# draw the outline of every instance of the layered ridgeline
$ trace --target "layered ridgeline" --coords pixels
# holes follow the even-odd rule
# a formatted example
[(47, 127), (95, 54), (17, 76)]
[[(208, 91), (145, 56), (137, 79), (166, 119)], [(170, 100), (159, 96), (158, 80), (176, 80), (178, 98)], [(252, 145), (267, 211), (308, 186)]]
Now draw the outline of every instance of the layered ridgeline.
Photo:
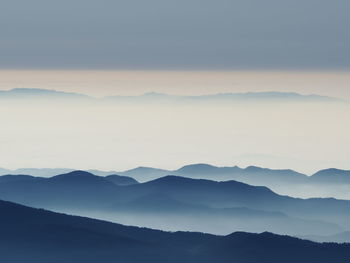
[[(193, 164), (184, 166), (176, 170), (169, 170), (150, 167), (139, 167), (124, 171), (117, 171), (87, 170), (87, 172), (102, 176), (117, 174), (132, 177), (142, 182), (152, 180), (169, 175), (177, 175), (191, 178), (215, 180), (217, 181), (232, 180), (240, 181), (251, 184), (278, 183), (316, 183), (339, 184), (350, 184), (350, 170), (344, 170), (333, 168), (321, 170), (310, 176), (290, 169), (272, 169), (253, 166), (249, 166), (246, 168), (241, 168), (237, 166), (220, 167), (202, 163), (204, 164)], [(23, 168), (12, 170), (0, 168), (0, 175), (15, 175), (22, 174), (35, 176), (48, 177), (60, 174), (72, 172), (75, 169), (63, 168)]]
[[(312, 197), (334, 197), (340, 199), (350, 199), (350, 170), (330, 169), (321, 170), (310, 176), (290, 169), (271, 169), (254, 166), (250, 166), (246, 168), (241, 168), (237, 166), (227, 167), (219, 167), (207, 164), (194, 164), (187, 165), (176, 170), (170, 170), (148, 167), (139, 167), (125, 171), (110, 171), (88, 170), (88, 172), (98, 175), (103, 176), (115, 174), (135, 179), (128, 179), (129, 183), (133, 183), (133, 180), (144, 182), (169, 175), (174, 175), (197, 179), (205, 179), (217, 181), (222, 181), (233, 180), (257, 186), (266, 186), (278, 193), (291, 196), (307, 198)], [(0, 175), (14, 174), (15, 175), (21, 174), (45, 177), (50, 177), (59, 174), (68, 173), (74, 171), (74, 169), (43, 169), (27, 168), (11, 170), (0, 168)]]
[(218, 236), (200, 233), (186, 232), (179, 232), (173, 233), (121, 225), (87, 218), (55, 213), (40, 209), (36, 209), (8, 202), (0, 201), (0, 247), (1, 261), (9, 263), (42, 263), (81, 262), (88, 263), (99, 262), (103, 263), (116, 262), (134, 263), (139, 262), (175, 262), (223, 262), (243, 262), (247, 263), (260, 262), (284, 262), (288, 263), (331, 262), (337, 263), (344, 262), (350, 257), (350, 244), (343, 244), (317, 243), (286, 236), (281, 236), (269, 233), (254, 234), (239, 232), (224, 236)]
[(310, 176), (290, 169), (271, 169), (254, 166), (249, 166), (246, 168), (241, 168), (237, 166), (220, 167), (202, 163), (204, 164), (193, 164), (184, 166), (176, 170), (168, 170), (149, 167), (140, 167), (122, 172), (118, 172), (118, 174), (126, 175), (136, 178), (141, 181), (145, 181), (154, 179), (168, 175), (177, 175), (191, 178), (206, 179), (219, 181), (230, 180), (235, 180), (251, 184), (257, 184), (261, 185), (268, 184), (281, 184), (285, 183), (302, 184), (310, 184), (314, 183), (320, 184), (324, 183), (331, 184), (350, 184), (350, 170), (344, 170), (332, 168), (330, 169), (321, 170)]
[(218, 181), (234, 180), (257, 186), (266, 186), (278, 193), (291, 196), (307, 198), (314, 197), (334, 197), (340, 199), (350, 199), (350, 171), (332, 168), (319, 171), (312, 175), (308, 175), (289, 169), (271, 169), (254, 166), (250, 166), (246, 168), (241, 168), (237, 166), (227, 167), (219, 167), (207, 164), (195, 164), (188, 165), (176, 170), (164, 170), (148, 167), (140, 167), (123, 172), (118, 173), (136, 178), (140, 181), (145, 181), (155, 179), (169, 174), (199, 179), (206, 179)]
[(0, 177), (0, 199), (11, 201), (31, 206), (105, 219), (121, 223), (130, 224), (168, 230), (181, 230), (198, 231), (219, 234), (226, 234), (236, 231), (262, 232), (267, 231), (283, 234), (296, 235), (332, 235), (350, 229), (350, 201), (318, 198), (308, 199), (301, 199), (278, 195), (265, 187), (253, 186), (235, 181), (218, 182), (200, 179), (194, 179), (177, 176), (167, 176), (144, 183), (139, 183), (129, 178), (121, 177), (117, 175), (103, 177), (82, 171), (76, 171), (47, 178), (24, 175), (9, 175)]
[(223, 93), (207, 95), (189, 96), (185, 96), (171, 95), (153, 92), (146, 93), (138, 96), (110, 96), (101, 98), (97, 98), (78, 93), (66, 92), (54, 90), (26, 88), (17, 88), (9, 90), (0, 90), (0, 100), (50, 100), (57, 99), (57, 100), (101, 102), (108, 103), (108, 102), (115, 103), (191, 103), (226, 102), (230, 103), (231, 102), (347, 102), (337, 98), (312, 94), (305, 95), (292, 92), (278, 92), (274, 91), (262, 92), (232, 93)]
[(257, 186), (266, 186), (278, 193), (291, 196), (307, 198), (314, 197), (334, 197), (340, 199), (350, 199), (350, 170), (330, 169), (321, 170), (312, 175), (308, 175), (289, 169), (271, 169), (254, 166), (250, 166), (246, 168), (241, 168), (237, 166), (227, 167), (219, 167), (207, 164), (194, 164), (192, 165), (187, 165), (176, 170), (166, 170), (149, 167), (140, 167), (122, 172), (117, 172), (120, 174), (133, 177), (142, 182), (162, 177), (168, 175), (176, 175), (190, 178), (201, 179), (206, 179), (220, 181), (234, 180)]

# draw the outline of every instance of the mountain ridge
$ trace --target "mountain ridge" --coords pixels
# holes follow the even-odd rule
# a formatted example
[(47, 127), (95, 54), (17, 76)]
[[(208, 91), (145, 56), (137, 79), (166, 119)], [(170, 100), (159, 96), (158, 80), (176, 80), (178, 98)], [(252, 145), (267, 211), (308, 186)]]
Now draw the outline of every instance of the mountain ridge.
[[(263, 186), (254, 186), (232, 180), (220, 182), (204, 179), (196, 179), (170, 175), (143, 183), (138, 183), (118, 185), (107, 177), (98, 176), (82, 171), (75, 171), (70, 173), (59, 175), (49, 178), (43, 178), (16, 176), (0, 178), (0, 199), (17, 202), (26, 205), (62, 211), (66, 210), (89, 215), (93, 213), (101, 214), (107, 219), (110, 215), (116, 218), (119, 213), (129, 212), (147, 215), (157, 210), (157, 215), (162, 214), (163, 218), (170, 222), (169, 216), (183, 215), (181, 220), (199, 218), (202, 224), (199, 229), (214, 231), (227, 231), (234, 222), (245, 230), (248, 225), (243, 224), (238, 220), (247, 215), (246, 211), (234, 209), (244, 207), (252, 210), (262, 210), (255, 212), (256, 217), (250, 217), (249, 229), (276, 229), (272, 232), (284, 233), (305, 232), (312, 234), (322, 232), (322, 234), (332, 234), (346, 229), (350, 226), (347, 220), (350, 216), (350, 201), (317, 198), (311, 199), (301, 199), (280, 195)], [(214, 214), (224, 222), (220, 228), (213, 224), (214, 218), (209, 214)], [(288, 216), (283, 218), (272, 212), (281, 212)], [(174, 227), (183, 225), (173, 221)], [(160, 196), (161, 200), (156, 200), (153, 196)], [(275, 224), (268, 224), (272, 220)], [(196, 208), (190, 211), (189, 207)], [(289, 221), (290, 226), (286, 226)], [(248, 224), (248, 220), (244, 220)]]
[(331, 262), (340, 263), (350, 256), (350, 244), (341, 244), (319, 243), (265, 232), (260, 234), (240, 232), (235, 232), (225, 236), (219, 236), (202, 233), (188, 232), (168, 232), (122, 225), (88, 218), (56, 213), (41, 209), (36, 209), (9, 202), (0, 201), (0, 230), (2, 234), (0, 238), (0, 251), (2, 258), (5, 262), (18, 263), (24, 262), (33, 263), (42, 263), (46, 262), (59, 263), (63, 262), (108, 263), (115, 261), (130, 263), (147, 262), (163, 263), (164, 262), (173, 263), (181, 261), (186, 263), (195, 262), (202, 262), (206, 263), (221, 262), (253, 263), (263, 259), (267, 262), (275, 263), (284, 262), (288, 263), (297, 262), (305, 263), (314, 262)]
[(195, 102), (202, 101), (206, 102), (211, 101), (247, 101), (245, 102), (253, 101), (270, 101), (268, 102), (281, 101), (322, 102), (345, 102), (342, 99), (314, 94), (301, 94), (294, 92), (283, 92), (273, 91), (257, 92), (235, 93), (220, 93), (205, 95), (191, 95), (187, 96), (163, 94), (164, 93), (150, 92), (141, 95), (129, 96), (107, 96), (102, 98), (92, 97), (81, 93), (67, 92), (50, 89), (26, 88), (15, 88), (8, 90), (0, 90), (0, 99), (10, 98), (14, 99), (19, 98), (23, 99), (28, 98), (47, 98), (45, 99), (62, 98), (67, 99), (72, 98), (88, 100), (95, 100), (97, 101), (102, 100), (111, 102), (114, 101), (122, 101), (129, 102), (133, 101), (138, 102), (147, 101), (147, 100), (151, 101), (184, 102)]
[[(122, 184), (122, 180), (128, 184), (133, 184), (137, 182), (146, 182), (169, 175), (181, 176), (196, 179), (205, 179), (215, 181), (228, 181), (233, 180), (256, 186), (265, 186), (280, 194), (303, 198), (322, 197), (335, 197), (338, 199), (350, 199), (349, 190), (350, 192), (350, 171), (333, 168), (325, 169), (319, 171), (311, 175), (304, 174), (290, 169), (273, 169), (254, 166), (248, 166), (244, 168), (236, 166), (225, 166), (221, 167), (203, 163), (193, 164), (183, 166), (175, 170), (169, 170), (142, 166), (120, 172), (114, 171), (88, 170), (86, 171), (96, 175), (107, 177), (110, 175), (115, 175), (115, 183)], [(74, 169), (69, 169), (65, 168), (59, 169), (47, 169), (49, 168), (37, 169), (33, 168), (27, 169), (23, 168), (15, 170), (0, 169), (0, 175), (17, 174), (45, 177), (49, 177), (74, 171)], [(122, 176), (129, 177), (123, 179)]]

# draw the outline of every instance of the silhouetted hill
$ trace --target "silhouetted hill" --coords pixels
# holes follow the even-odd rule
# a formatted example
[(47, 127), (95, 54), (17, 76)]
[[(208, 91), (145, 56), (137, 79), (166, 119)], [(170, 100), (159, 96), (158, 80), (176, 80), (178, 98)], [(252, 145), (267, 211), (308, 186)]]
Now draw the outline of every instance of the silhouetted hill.
[(188, 177), (193, 177), (209, 179), (214, 180), (236, 180), (247, 183), (264, 185), (264, 183), (274, 182), (277, 183), (302, 182), (307, 180), (307, 176), (289, 169), (281, 170), (276, 170), (258, 167), (254, 166), (250, 166), (246, 168), (241, 168), (237, 166), (231, 167), (218, 167), (206, 164), (195, 164), (191, 165), (187, 165), (177, 170), (172, 174), (180, 175)]
[(168, 170), (161, 169), (148, 167), (138, 167), (133, 169), (117, 173), (126, 176), (130, 176), (143, 182), (150, 180), (151, 180), (162, 177), (168, 175), (172, 173), (172, 171)]
[(114, 174), (113, 175), (109, 175), (105, 177), (107, 180), (112, 182), (116, 184), (117, 185), (130, 185), (139, 183), (138, 181), (131, 177), (126, 176), (122, 176)]
[(294, 262), (306, 263), (315, 262), (345, 262), (350, 256), (350, 244), (321, 244), (285, 236), (280, 236), (269, 233), (253, 234), (239, 232), (224, 236), (217, 236), (199, 233), (183, 232), (172, 233), (155, 230), (120, 225), (92, 219), (55, 213), (43, 210), (30, 208), (12, 203), (0, 201), (0, 250), (2, 262), (11, 263), (48, 263), (77, 262), (92, 263), (123, 262), (127, 263), (146, 262), (158, 263), (169, 262), (202, 262), (206, 263), (217, 262), (236, 262), (240, 263), (271, 262)]
[(257, 198), (270, 199), (278, 198), (278, 195), (274, 193), (266, 187), (251, 186), (240, 182), (234, 181), (219, 182), (201, 179), (194, 179), (177, 176), (166, 176), (155, 180), (140, 184), (127, 187), (128, 194), (141, 195), (148, 194), (155, 191), (156, 192), (165, 193), (171, 196), (176, 196), (176, 199), (191, 202), (208, 204), (216, 206), (218, 205), (216, 200), (220, 199), (220, 203), (219, 206), (224, 207), (228, 204), (232, 205), (232, 201), (234, 202), (249, 203)]
[(327, 169), (319, 171), (313, 175), (312, 175), (310, 179), (314, 182), (323, 183), (331, 183), (350, 184), (350, 170), (343, 170), (332, 168), (328, 169)]
[(77, 93), (71, 93), (53, 90), (44, 89), (26, 88), (14, 88), (16, 89), (6, 90), (0, 90), (0, 99), (13, 99), (11, 100), (17, 99), (15, 100), (22, 99), (66, 99), (64, 100), (71, 99), (71, 100), (92, 99), (89, 96)]
[[(57, 175), (71, 172), (76, 170), (77, 169), (63, 168), (23, 168), (12, 170), (1, 168), (0, 169), (0, 175), (5, 175), (9, 174), (16, 175), (21, 174), (34, 176), (39, 177), (51, 177)], [(96, 175), (103, 176), (111, 175), (117, 173), (114, 171), (104, 171), (91, 169), (86, 171)]]
[(230, 173), (235, 171), (240, 170), (237, 166), (233, 167), (224, 167), (220, 168), (212, 165), (206, 164), (202, 163), (204, 164), (195, 164), (183, 166), (183, 167), (175, 171), (177, 174), (200, 174), (198, 175), (205, 174), (210, 174), (217, 173), (219, 170), (220, 172), (221, 173)]
[(0, 176), (0, 183), (9, 182), (14, 182), (18, 181), (22, 182), (29, 181), (35, 181), (43, 179), (41, 178), (28, 175), (2, 175), (4, 176)]
[(57, 175), (50, 178), (49, 179), (50, 182), (55, 182), (71, 184), (71, 183), (88, 184), (96, 184), (105, 183), (109, 181), (104, 178), (85, 171), (77, 170), (78, 171), (74, 171), (64, 174)]
[(19, 203), (37, 207), (53, 208), (52, 207), (58, 208), (63, 207), (67, 208), (72, 207), (76, 208), (93, 207), (101, 207), (104, 203), (108, 204), (112, 200), (117, 199), (118, 193), (118, 186), (112, 182), (103, 177), (97, 176), (84, 171), (74, 171), (69, 173), (55, 176), (50, 178), (42, 178), (32, 177), (32, 180), (28, 180), (26, 176), (24, 180), (20, 178), (5, 182), (0, 182), (0, 195), (2, 199), (14, 201)]

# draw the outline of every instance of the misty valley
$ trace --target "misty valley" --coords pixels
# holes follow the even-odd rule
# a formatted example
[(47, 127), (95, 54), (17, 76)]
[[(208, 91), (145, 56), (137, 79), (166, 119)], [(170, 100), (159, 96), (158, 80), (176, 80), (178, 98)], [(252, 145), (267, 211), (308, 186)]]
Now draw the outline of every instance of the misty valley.
[[(304, 178), (302, 175), (291, 170), (275, 170), (252, 167), (244, 169), (236, 167), (217, 167), (205, 164), (187, 165), (173, 172), (154, 168), (141, 167), (117, 173), (96, 170), (86, 171), (66, 169), (22, 169), (15, 171), (2, 169), (0, 179), (0, 208), (0, 251), (4, 262), (95, 262), (143, 262), (147, 260), (154, 262), (212, 262), (216, 260), (223, 262), (263, 262), (282, 262), (307, 262), (311, 258), (320, 262), (346, 262), (342, 259), (350, 257), (350, 240), (350, 201), (331, 198), (300, 198), (277, 194), (262, 184), (263, 181), (293, 188), (301, 180), (316, 187), (325, 187), (327, 175), (337, 181), (348, 180), (349, 171), (332, 169), (317, 172), (321, 179)], [(251, 185), (235, 180), (240, 176), (255, 184)], [(288, 258), (284, 255), (294, 250), (299, 251)], [(332, 186), (336, 189), (337, 183)]]
[[(345, 241), (350, 241), (350, 231), (347, 240), (343, 234), (350, 230), (350, 201), (331, 198), (321, 198), (317, 197), (304, 199), (277, 194), (265, 186), (254, 186), (234, 180), (218, 181), (214, 180), (220, 173), (225, 175), (226, 179), (237, 177), (237, 167), (229, 168), (223, 168), (202, 164), (185, 166), (175, 173), (183, 175), (163, 175), (159, 169), (147, 168), (140, 168), (126, 171), (122, 174), (133, 174), (135, 177), (113, 174), (101, 176), (85, 171), (73, 171), (50, 177), (38, 177), (31, 175), (4, 175), (0, 177), (0, 199), (38, 208), (42, 208), (58, 212), (89, 217), (119, 223), (169, 231), (192, 231), (223, 235), (238, 231), (260, 233), (265, 231), (320, 241), (337, 241), (337, 235), (342, 235)], [(240, 176), (248, 177), (257, 184), (264, 180), (270, 183), (274, 181), (282, 185), (293, 187), (293, 179), (299, 181), (301, 175), (291, 170), (269, 170), (256, 167), (241, 170)], [(136, 179), (141, 179), (143, 170), (147, 170), (148, 177), (159, 177), (142, 183)], [(348, 171), (328, 170), (329, 176), (337, 179), (337, 173), (349, 173)], [(102, 174), (107, 172), (95, 171), (96, 174)], [(246, 170), (255, 170), (251, 175)], [(321, 175), (328, 171), (320, 171)], [(321, 182), (325, 183), (323, 175)]]
[[(333, 97), (281, 92), (220, 93), (211, 95), (185, 96), (170, 95), (153, 92), (138, 96), (112, 96), (97, 98), (82, 94), (40, 89), (13, 89), (0, 92), (0, 116), (2, 121), (0, 142), (12, 146), (0, 148), (1, 160), (10, 167), (18, 167), (20, 161), (32, 168), (5, 169), (0, 167), (0, 259), (7, 263), (52, 263), (177, 262), (235, 262), (239, 263), (322, 262), (346, 263), (350, 256), (350, 170), (326, 167), (347, 167), (348, 116), (349, 102)], [(176, 169), (163, 169), (158, 167), (172, 167), (187, 160), (203, 159), (219, 163), (230, 163), (233, 159), (239, 166), (216, 166), (205, 163), (189, 164)], [(256, 152), (258, 148), (275, 154), (241, 155), (245, 152)], [(125, 170), (111, 170), (115, 167), (132, 167), (141, 159), (142, 166)], [(293, 169), (282, 169), (285, 163), (294, 163)], [(274, 169), (259, 167), (250, 164), (273, 165)], [(72, 169), (63, 167), (95, 167), (99, 169)], [(323, 146), (329, 150), (326, 155), (321, 151)], [(310, 153), (317, 159), (313, 162), (309, 160)], [(52, 168), (34, 168), (44, 164)], [(156, 167), (146, 166), (156, 161)], [(296, 155), (304, 161), (294, 160)]]

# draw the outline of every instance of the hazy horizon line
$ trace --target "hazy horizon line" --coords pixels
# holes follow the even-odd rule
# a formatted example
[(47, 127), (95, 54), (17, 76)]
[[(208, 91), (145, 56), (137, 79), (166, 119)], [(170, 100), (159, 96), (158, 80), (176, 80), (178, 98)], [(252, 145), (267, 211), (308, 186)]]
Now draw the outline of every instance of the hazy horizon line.
[(4, 89), (0, 88), (0, 92), (25, 91), (36, 91), (38, 92), (42, 91), (44, 92), (48, 91), (54, 93), (72, 95), (79, 95), (94, 99), (100, 99), (117, 97), (126, 98), (135, 98), (150, 95), (157, 95), (164, 96), (181, 98), (202, 97), (221, 95), (223, 96), (228, 95), (271, 95), (275, 94), (284, 95), (295, 95), (303, 97), (307, 97), (316, 96), (322, 98), (332, 99), (342, 101), (348, 101), (337, 97), (321, 95), (316, 93), (303, 93), (291, 91), (279, 91), (275, 90), (257, 91), (235, 92), (220, 92), (200, 94), (194, 95), (178, 94), (174, 94), (154, 91), (144, 92), (137, 95), (121, 95), (117, 94), (115, 95), (101, 96), (103, 97), (89, 95), (85, 93), (79, 92), (70, 92), (53, 88), (52, 89), (48, 88), (47, 89), (41, 88), (16, 88)]
[(114, 169), (92, 168), (80, 168), (58, 167), (25, 167), (11, 168), (7, 168), (0, 166), (0, 173), (2, 169), (11, 172), (19, 170), (62, 170), (81, 171), (85, 171), (93, 173), (93, 171), (97, 171), (109, 173), (109, 172), (114, 173), (124, 173), (132, 170), (139, 169), (149, 169), (162, 170), (172, 172), (179, 170), (185, 167), (203, 165), (211, 167), (220, 168), (238, 168), (244, 170), (252, 167), (271, 170), (278, 171), (290, 170), (310, 177), (311, 176), (318, 172), (326, 170), (333, 169), (345, 171), (350, 171), (349, 169), (343, 168), (332, 167), (315, 169), (315, 172), (302, 172), (298, 169), (292, 168), (274, 168), (256, 165), (253, 164), (249, 165), (215, 165), (210, 163), (206, 163), (191, 163), (178, 166), (174, 169), (168, 168), (162, 168), (155, 166), (139, 165), (141, 166), (133, 166), (133, 168), (125, 169)]

